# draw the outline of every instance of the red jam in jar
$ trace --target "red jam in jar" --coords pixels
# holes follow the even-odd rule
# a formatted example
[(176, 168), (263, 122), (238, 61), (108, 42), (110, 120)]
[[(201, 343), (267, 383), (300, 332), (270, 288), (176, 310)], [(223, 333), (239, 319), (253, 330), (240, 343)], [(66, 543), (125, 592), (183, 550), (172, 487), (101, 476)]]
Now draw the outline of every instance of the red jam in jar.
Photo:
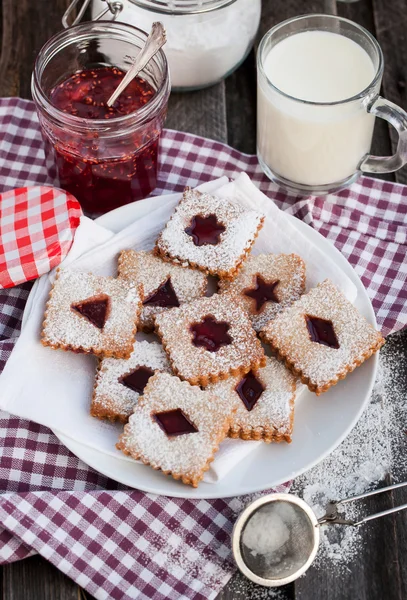
[[(55, 138), (46, 140), (48, 152), (52, 152), (60, 186), (74, 195), (81, 204), (84, 211), (89, 214), (101, 214), (125, 204), (145, 197), (156, 187), (158, 148), (160, 129), (156, 129), (149, 121), (147, 126), (137, 126), (120, 135), (121, 124), (117, 123), (117, 131), (114, 120), (134, 113), (146, 105), (155, 96), (155, 89), (144, 79), (136, 76), (111, 107), (107, 107), (107, 101), (126, 73), (115, 67), (110, 66), (78, 71), (51, 89), (49, 93), (49, 100), (52, 105), (64, 113), (83, 119), (98, 120), (97, 127), (90, 127), (75, 135), (69, 130)], [(106, 120), (106, 125), (100, 124), (100, 120)], [(112, 129), (109, 135), (110, 120)]]

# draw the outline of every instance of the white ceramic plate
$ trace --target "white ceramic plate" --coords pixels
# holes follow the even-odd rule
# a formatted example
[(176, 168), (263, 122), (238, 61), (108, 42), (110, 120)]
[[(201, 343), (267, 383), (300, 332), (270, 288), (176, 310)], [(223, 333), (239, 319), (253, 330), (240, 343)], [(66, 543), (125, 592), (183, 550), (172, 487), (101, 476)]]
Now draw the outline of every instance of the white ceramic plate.
[[(349, 433), (358, 420), (369, 400), (377, 369), (378, 359), (376, 355), (328, 392), (319, 397), (307, 391), (302, 394), (296, 407), (293, 440), (291, 444), (262, 444), (247, 457), (224, 478), (216, 484), (201, 483), (197, 489), (186, 486), (142, 464), (128, 462), (99, 452), (56, 432), (59, 438), (76, 456), (101, 473), (128, 486), (148, 492), (169, 496), (188, 498), (218, 498), (235, 496), (267, 489), (293, 478), (308, 470), (334, 450)], [(289, 217), (298, 229), (337, 263), (354, 283), (357, 289), (356, 306), (372, 325), (376, 326), (375, 315), (363, 284), (347, 261), (335, 247), (317, 232), (294, 217)], [(99, 218), (97, 222), (116, 233), (159, 204), (156, 200), (150, 199), (119, 208)]]

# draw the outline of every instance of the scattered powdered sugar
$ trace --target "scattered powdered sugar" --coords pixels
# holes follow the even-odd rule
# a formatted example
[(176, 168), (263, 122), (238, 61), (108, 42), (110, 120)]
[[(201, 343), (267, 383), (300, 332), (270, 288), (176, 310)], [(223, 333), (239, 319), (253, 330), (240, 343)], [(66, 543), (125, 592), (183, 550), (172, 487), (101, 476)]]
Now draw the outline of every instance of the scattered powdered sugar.
[[(327, 458), (312, 470), (297, 479), (291, 491), (300, 495), (312, 506), (318, 518), (324, 514), (328, 502), (354, 496), (378, 487), (385, 477), (391, 476), (390, 482), (406, 479), (406, 440), (405, 427), (407, 412), (405, 397), (407, 371), (406, 358), (401, 341), (401, 335), (396, 335), (391, 337), (381, 352), (378, 375), (371, 402), (354, 429), (342, 444)], [(357, 557), (363, 542), (363, 531), (371, 525), (367, 523), (358, 528), (340, 525), (321, 527), (321, 543), (315, 564), (323, 568), (328, 568), (333, 565), (338, 572), (347, 570), (347, 565)], [(368, 501), (364, 505), (361, 501), (341, 506), (341, 512), (348, 518), (357, 519), (372, 512), (371, 505)]]
[[(325, 280), (297, 301), (263, 329), (264, 338), (304, 377), (309, 380), (310, 386), (319, 391), (324, 391), (341, 376), (362, 362), (381, 346), (384, 341), (381, 336), (346, 298), (331, 281)], [(333, 328), (339, 343), (339, 348), (333, 348), (311, 341), (305, 319), (306, 315), (318, 317), (332, 322)]]
[(214, 394), (229, 398), (230, 403), (237, 408), (231, 428), (233, 434), (239, 434), (240, 430), (250, 434), (251, 430), (255, 430), (260, 434), (266, 430), (268, 437), (283, 436), (291, 440), (292, 424), (293, 419), (296, 378), (287, 370), (283, 364), (273, 357), (266, 357), (266, 366), (255, 371), (255, 375), (265, 388), (252, 410), (248, 411), (235, 389), (242, 377), (238, 376), (210, 385), (205, 389), (212, 390)]
[[(157, 241), (157, 248), (160, 254), (168, 257), (174, 262), (184, 265), (192, 264), (204, 271), (213, 274), (226, 275), (234, 272), (244, 256), (251, 248), (253, 244), (264, 219), (263, 215), (255, 210), (247, 209), (238, 203), (195, 190), (187, 189), (184, 195)], [(196, 246), (191, 235), (184, 232), (198, 214), (203, 216), (216, 215), (217, 221), (225, 227), (225, 231), (221, 233), (217, 245), (205, 244), (201, 246)]]
[[(144, 300), (154, 293), (169, 277), (180, 305), (205, 295), (207, 287), (207, 276), (198, 270), (186, 268), (166, 262), (148, 251), (123, 250), (120, 255), (118, 267), (119, 277), (124, 278), (136, 284), (142, 284), (144, 291)], [(150, 305), (142, 306), (140, 318), (140, 324), (143, 329), (154, 329), (154, 316), (159, 313), (168, 310), (168, 308)]]
[[(262, 254), (254, 256), (252, 255), (247, 258), (235, 279), (231, 281), (223, 280), (219, 282), (219, 292), (238, 296), (249, 315), (255, 330), (259, 331), (282, 310), (290, 305), (305, 292), (305, 263), (300, 257), (294, 254)], [(256, 288), (256, 275), (261, 275), (266, 282), (278, 281), (275, 292), (279, 302), (266, 302), (257, 313), (256, 304), (253, 299), (245, 295), (243, 291)]]

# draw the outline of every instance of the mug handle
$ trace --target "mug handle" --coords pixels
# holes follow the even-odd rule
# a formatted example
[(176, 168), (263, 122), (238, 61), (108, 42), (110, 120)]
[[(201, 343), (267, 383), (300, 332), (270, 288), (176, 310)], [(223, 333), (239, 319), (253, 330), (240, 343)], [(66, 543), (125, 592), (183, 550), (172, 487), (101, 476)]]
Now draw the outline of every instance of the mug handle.
[(379, 96), (366, 108), (368, 112), (385, 120), (391, 124), (399, 133), (398, 143), (395, 155), (384, 157), (368, 155), (362, 160), (359, 169), (365, 173), (388, 173), (396, 171), (407, 163), (407, 113), (397, 105)]

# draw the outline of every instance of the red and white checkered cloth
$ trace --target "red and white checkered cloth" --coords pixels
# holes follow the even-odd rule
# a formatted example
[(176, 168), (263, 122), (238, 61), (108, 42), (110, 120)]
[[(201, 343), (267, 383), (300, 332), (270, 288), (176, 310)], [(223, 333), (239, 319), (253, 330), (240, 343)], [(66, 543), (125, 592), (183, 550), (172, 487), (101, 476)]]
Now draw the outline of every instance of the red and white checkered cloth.
[[(197, 501), (165, 498), (130, 490), (98, 474), (72, 455), (49, 430), (39, 425), (0, 412), (0, 561), (9, 562), (38, 552), (99, 599), (142, 600), (212, 599), (221, 590), (233, 571), (229, 541), (234, 518), (251, 498), (246, 497), (211, 501)], [(244, 170), (278, 205), (314, 227), (338, 247), (357, 271), (369, 293), (381, 328), (386, 335), (407, 325), (407, 187), (365, 178), (337, 196), (298, 198), (283, 193), (262, 174), (255, 157), (242, 154), (222, 144), (179, 132), (166, 131), (162, 139), (160, 172), (157, 193), (181, 191), (186, 185), (193, 186), (222, 175), (234, 176)], [(32, 102), (16, 99), (0, 100), (0, 192), (25, 185), (48, 185), (53, 183), (46, 172), (42, 141)], [(8, 290), (0, 290), (0, 371), (4, 365), (19, 333), (22, 315), (30, 283)]]
[(70, 194), (56, 188), (44, 186), (29, 186), (10, 190), (0, 194), (0, 289), (13, 287), (18, 284), (37, 278), (61, 263), (71, 248), (75, 232), (78, 227), (82, 210), (77, 200)]

